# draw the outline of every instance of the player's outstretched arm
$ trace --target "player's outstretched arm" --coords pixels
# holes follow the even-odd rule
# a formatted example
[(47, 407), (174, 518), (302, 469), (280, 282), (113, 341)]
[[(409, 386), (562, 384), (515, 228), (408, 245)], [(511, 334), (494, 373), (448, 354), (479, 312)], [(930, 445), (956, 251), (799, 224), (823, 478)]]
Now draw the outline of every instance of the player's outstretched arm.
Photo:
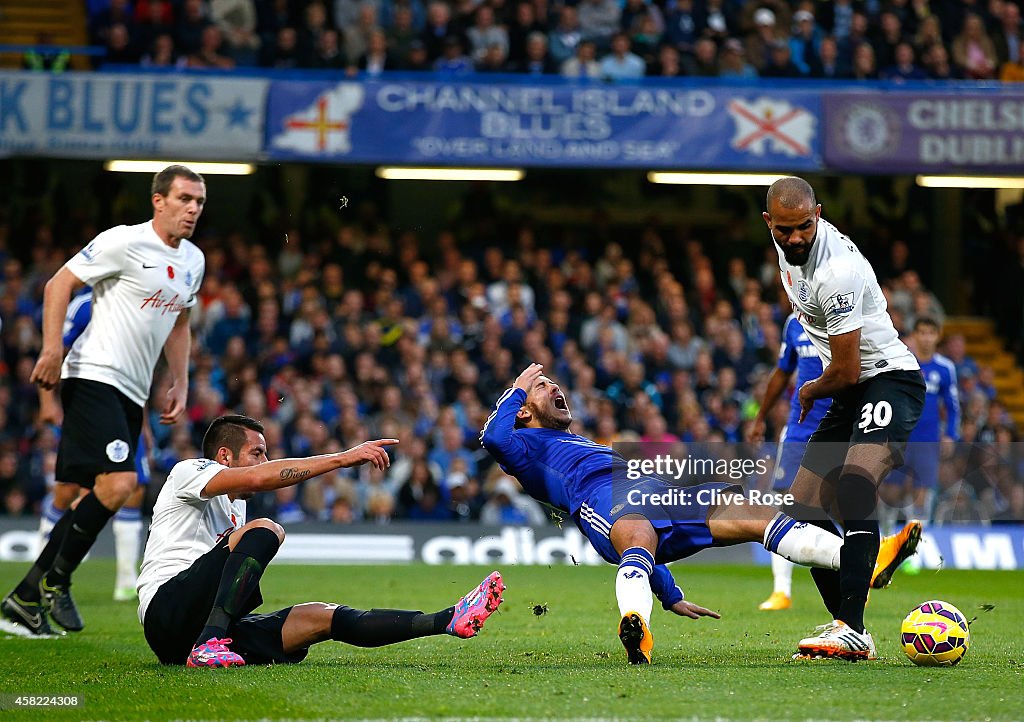
[(304, 458), (280, 459), (250, 466), (225, 468), (212, 477), (204, 489), (203, 496), (208, 497), (229, 494), (248, 494), (274, 490), (298, 484), (302, 481), (337, 469), (358, 466), (371, 462), (380, 471), (391, 466), (385, 447), (399, 443), (399, 439), (380, 439), (365, 442), (346, 451)]

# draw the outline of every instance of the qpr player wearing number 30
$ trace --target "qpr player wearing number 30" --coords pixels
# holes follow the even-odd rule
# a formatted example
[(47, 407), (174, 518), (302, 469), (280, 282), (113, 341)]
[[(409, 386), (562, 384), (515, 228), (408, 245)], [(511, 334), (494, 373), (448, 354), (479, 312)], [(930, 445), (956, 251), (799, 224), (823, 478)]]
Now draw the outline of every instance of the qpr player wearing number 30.
[[(893, 468), (901, 465), (906, 443), (921, 414), (926, 390), (917, 360), (899, 338), (872, 267), (851, 240), (823, 218), (812, 187), (800, 177), (784, 177), (771, 185), (763, 215), (778, 251), (782, 283), (801, 324), (823, 360), (824, 370), (821, 377), (803, 384), (798, 391), (802, 421), (817, 399), (833, 399), (829, 408), (811, 437), (790, 491), (796, 501), (782, 509), (790, 516), (839, 535), (829, 516), (842, 523), (844, 543), (838, 572), (817, 573), (814, 580), (833, 619), (819, 634), (803, 639), (798, 646), (797, 657), (833, 657), (852, 661), (875, 658), (873, 641), (864, 624), (864, 612), (869, 586), (884, 587), (900, 563), (916, 549), (921, 527), (914, 522), (884, 544), (900, 544), (900, 552), (891, 555), (880, 549), (879, 526), (875, 512), (878, 485)], [(874, 569), (876, 557), (891, 560), (882, 570)]]

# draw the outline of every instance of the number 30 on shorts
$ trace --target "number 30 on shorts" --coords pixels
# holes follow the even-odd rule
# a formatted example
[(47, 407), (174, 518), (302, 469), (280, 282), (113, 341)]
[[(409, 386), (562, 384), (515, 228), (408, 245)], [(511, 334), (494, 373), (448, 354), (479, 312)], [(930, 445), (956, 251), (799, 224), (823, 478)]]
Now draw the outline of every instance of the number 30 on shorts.
[(865, 403), (861, 411), (861, 416), (858, 428), (866, 432), (878, 430), (887, 427), (892, 419), (893, 413), (891, 404), (885, 400), (876, 403), (870, 402)]

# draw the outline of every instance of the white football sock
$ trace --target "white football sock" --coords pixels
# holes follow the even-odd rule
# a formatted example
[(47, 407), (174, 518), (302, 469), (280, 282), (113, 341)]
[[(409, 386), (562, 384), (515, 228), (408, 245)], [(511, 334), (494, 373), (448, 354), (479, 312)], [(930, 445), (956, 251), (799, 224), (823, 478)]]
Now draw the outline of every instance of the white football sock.
[(842, 538), (809, 524), (800, 523), (780, 512), (766, 527), (764, 541), (765, 548), (797, 564), (808, 566), (835, 570), (839, 569)]
[(136, 587), (141, 535), (143, 525), (141, 520), (134, 520), (130, 521), (115, 519), (112, 524), (115, 537), (115, 544), (117, 575), (116, 587)]
[(640, 547), (633, 547), (625, 551), (616, 574), (616, 596), (621, 617), (630, 612), (639, 613), (646, 624), (650, 625), (650, 617), (653, 607), (653, 595), (650, 583), (650, 575), (653, 570), (653, 558), (648, 551)]
[(774, 582), (774, 592), (784, 594), (788, 597), (792, 597), (792, 572), (794, 564), (790, 561), (777, 554), (771, 554), (771, 566)]

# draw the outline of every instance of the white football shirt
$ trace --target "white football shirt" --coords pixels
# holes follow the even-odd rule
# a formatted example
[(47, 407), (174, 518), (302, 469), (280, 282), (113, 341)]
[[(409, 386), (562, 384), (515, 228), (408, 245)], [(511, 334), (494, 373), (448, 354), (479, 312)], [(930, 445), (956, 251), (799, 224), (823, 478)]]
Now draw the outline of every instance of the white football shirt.
[(62, 369), (62, 378), (81, 378), (105, 383), (115, 387), (141, 406), (148, 398), (156, 362), (179, 314), (195, 304), (205, 270), (205, 256), (191, 241), (183, 239), (176, 250), (162, 241), (150, 221), (139, 225), (115, 227), (103, 232), (65, 264), (65, 268), (93, 289), (92, 319), (67, 356)]
[(243, 499), (232, 501), (225, 494), (210, 498), (204, 497), (202, 491), (213, 477), (227, 467), (209, 459), (192, 459), (179, 462), (173, 467), (157, 498), (137, 586), (139, 597), (139, 620), (143, 621), (149, 604), (161, 585), (189, 567), (201, 556), (209, 551), (222, 539), (245, 524), (246, 505)]
[(901, 340), (887, 311), (887, 304), (872, 267), (852, 241), (824, 219), (820, 219), (808, 260), (804, 266), (793, 266), (787, 263), (782, 250), (775, 244), (778, 253), (783, 285), (797, 317), (826, 367), (832, 362), (828, 338), (861, 329), (859, 382), (892, 370), (919, 370), (919, 365), (913, 354)]

